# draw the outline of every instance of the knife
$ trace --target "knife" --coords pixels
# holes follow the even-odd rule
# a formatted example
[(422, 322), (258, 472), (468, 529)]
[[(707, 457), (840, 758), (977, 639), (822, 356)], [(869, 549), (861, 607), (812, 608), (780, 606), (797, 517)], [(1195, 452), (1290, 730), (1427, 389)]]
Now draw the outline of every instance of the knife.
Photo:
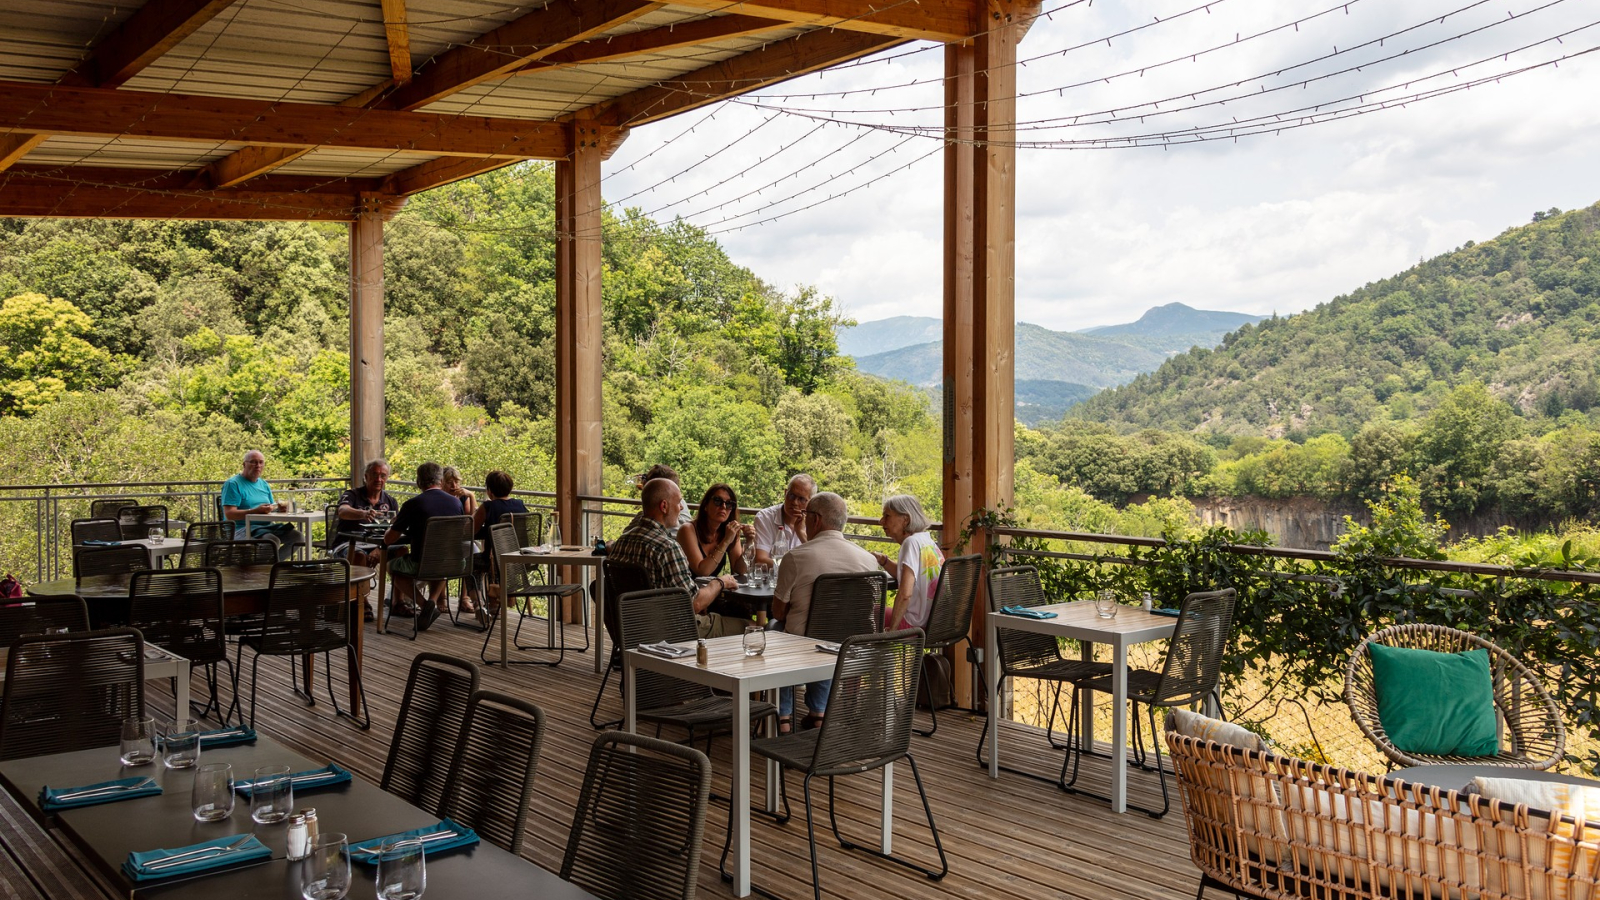
[(244, 835), (225, 845), (204, 847), (173, 856), (164, 858), (158, 862), (145, 865), (145, 870), (156, 870), (196, 861), (193, 857), (208, 858), (207, 853), (211, 856), (222, 856), (237, 851), (250, 841), (253, 835)]
[(110, 794), (128, 791), (141, 790), (155, 784), (153, 779), (146, 777), (132, 784), (122, 785), (114, 785), (62, 794), (61, 793), (49, 799), (54, 802), (59, 802), (104, 794)]
[[(328, 780), (340, 777), (338, 772), (319, 772), (314, 774), (301, 775), (293, 776), (290, 780), (292, 784), (303, 784)], [(241, 782), (236, 784), (236, 788), (252, 789), (257, 786), (257, 782)]]

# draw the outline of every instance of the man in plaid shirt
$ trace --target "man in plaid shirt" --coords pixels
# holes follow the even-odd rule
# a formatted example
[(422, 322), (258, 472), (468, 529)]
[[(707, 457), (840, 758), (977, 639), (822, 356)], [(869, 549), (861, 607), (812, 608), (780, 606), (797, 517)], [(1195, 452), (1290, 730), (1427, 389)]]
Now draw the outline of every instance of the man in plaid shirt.
[(737, 583), (730, 574), (716, 577), (697, 588), (690, 564), (674, 533), (682, 497), (678, 484), (666, 478), (658, 478), (645, 483), (642, 494), (643, 509), (609, 547), (608, 557), (617, 563), (638, 566), (645, 572), (646, 580), (652, 589), (673, 588), (691, 595), (701, 638), (742, 633), (747, 621), (722, 616), (708, 610), (723, 590), (735, 587)]

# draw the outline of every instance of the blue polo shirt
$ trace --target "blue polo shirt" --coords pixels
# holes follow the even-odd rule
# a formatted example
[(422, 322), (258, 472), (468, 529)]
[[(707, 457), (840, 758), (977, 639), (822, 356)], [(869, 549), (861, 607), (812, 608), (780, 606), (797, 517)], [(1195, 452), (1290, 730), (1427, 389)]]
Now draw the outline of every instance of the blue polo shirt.
[[(251, 482), (241, 474), (235, 474), (223, 484), (221, 492), (221, 503), (223, 507), (231, 506), (243, 510), (250, 510), (262, 504), (275, 502), (270, 484), (263, 477)], [(279, 533), (280, 529), (277, 523), (252, 522), (251, 531), (252, 537), (258, 538)]]

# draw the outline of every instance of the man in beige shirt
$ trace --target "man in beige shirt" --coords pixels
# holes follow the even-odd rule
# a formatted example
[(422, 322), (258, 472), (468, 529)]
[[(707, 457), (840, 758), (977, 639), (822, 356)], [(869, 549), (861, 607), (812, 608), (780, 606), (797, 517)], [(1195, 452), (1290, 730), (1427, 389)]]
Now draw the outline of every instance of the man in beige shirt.
[[(846, 538), (842, 530), (846, 522), (847, 511), (844, 499), (835, 493), (823, 492), (810, 497), (805, 514), (805, 529), (808, 539), (785, 555), (780, 566), (772, 607), (773, 617), (782, 618), (785, 632), (803, 635), (807, 629), (813, 585), (818, 577), (827, 574), (876, 572), (878, 564), (871, 554)], [(831, 688), (831, 680), (807, 684), (806, 703), (811, 711), (804, 722), (808, 728), (820, 724)], [(785, 688), (780, 693), (780, 731), (792, 721), (793, 688)]]

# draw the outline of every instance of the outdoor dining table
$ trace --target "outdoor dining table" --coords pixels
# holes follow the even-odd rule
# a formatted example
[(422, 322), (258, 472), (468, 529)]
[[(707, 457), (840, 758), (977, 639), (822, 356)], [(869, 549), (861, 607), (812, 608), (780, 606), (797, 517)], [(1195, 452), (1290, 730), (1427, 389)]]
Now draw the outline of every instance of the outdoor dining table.
[[(998, 647), (997, 630), (1007, 629), (1052, 635), (1079, 641), (1083, 659), (1092, 659), (1094, 644), (1109, 644), (1112, 649), (1112, 675), (1111, 804), (1113, 812), (1126, 813), (1127, 761), (1127, 695), (1128, 649), (1137, 644), (1170, 638), (1176, 629), (1176, 618), (1145, 611), (1136, 607), (1119, 606), (1115, 618), (1099, 618), (1093, 601), (1077, 601), (1036, 607), (1040, 613), (1055, 613), (1055, 618), (1038, 619), (991, 612), (986, 617), (986, 648)], [(989, 774), (994, 779), (999, 775), (998, 712), (999, 657), (996, 652), (987, 652), (983, 661), (988, 693), (988, 728)], [(1082, 735), (1093, 736), (1093, 703), (1085, 702), (1082, 706)]]
[[(605, 652), (606, 635), (603, 610), (605, 587), (604, 556), (596, 554), (593, 549), (578, 545), (564, 545), (550, 550), (527, 548), (505, 555), (504, 559), (541, 564), (579, 566), (595, 571), (594, 610), (592, 618), (594, 627), (595, 671), (600, 674), (611, 658)], [(509, 655), (509, 645), (507, 624), (509, 603), (501, 603), (499, 611), (500, 665), (506, 668)], [(551, 614), (556, 615), (558, 611), (552, 610)]]
[(132, 539), (125, 539), (119, 542), (122, 545), (135, 545), (143, 547), (149, 552), (151, 568), (160, 568), (165, 560), (169, 557), (182, 554), (186, 542), (181, 538), (166, 537), (158, 543), (148, 538)]
[[(744, 655), (742, 635), (707, 639), (708, 663), (700, 667), (693, 652), (682, 658), (666, 658), (633, 648), (624, 654), (625, 704), (624, 730), (636, 734), (635, 681), (639, 668), (728, 692), (733, 705), (731, 720), (731, 784), (734, 858), (733, 879), (735, 897), (746, 897), (751, 893), (750, 858), (750, 694), (832, 678), (838, 656), (819, 650), (817, 639), (780, 632), (768, 632), (764, 654), (752, 657)], [(893, 763), (883, 766), (880, 827), (881, 852), (890, 854), (892, 841)], [(777, 813), (779, 773), (776, 762), (767, 761), (765, 811)], [(677, 645), (693, 650), (693, 642)]]
[[(136, 768), (121, 767), (115, 745), (107, 747), (0, 762), (0, 782), (27, 812), (75, 844), (101, 874), (126, 897), (180, 900), (226, 897), (230, 900), (299, 900), (302, 865), (287, 860), (287, 823), (263, 825), (252, 822), (245, 797), (240, 797), (230, 818), (218, 823), (197, 823), (190, 812), (194, 770), (166, 770), (158, 763)], [(427, 854), (428, 896), (495, 900), (536, 896), (553, 900), (590, 900), (591, 895), (551, 873), (484, 840), (470, 847)], [(321, 831), (346, 833), (352, 843), (432, 825), (440, 819), (357, 777), (346, 783), (296, 794), (295, 807), (316, 807)], [(131, 883), (120, 871), (130, 852), (183, 846), (250, 831), (271, 851), (271, 858), (236, 867), (140, 884)], [(141, 776), (153, 777), (163, 788), (162, 794), (43, 814), (38, 804), (39, 790)], [(298, 772), (322, 766), (263, 735), (252, 743), (201, 750), (200, 763), (230, 762), (237, 780), (249, 779), (258, 766), (285, 765)], [(350, 899), (375, 898), (374, 868), (353, 861)]]
[(314, 525), (325, 523), (325, 512), (320, 510), (290, 511), (261, 513), (251, 512), (244, 515), (242, 531), (249, 535), (252, 523), (285, 523), (292, 524), (300, 534), (302, 541), (297, 551), (298, 558), (308, 558), (312, 546), (311, 529)]
[[(89, 576), (80, 580), (62, 579), (34, 584), (26, 588), (29, 596), (44, 597), (74, 595), (82, 597), (89, 610), (91, 622), (111, 617), (126, 617), (131, 577), (127, 575)], [(221, 569), (225, 616), (257, 614), (265, 612), (272, 566), (227, 566)], [(352, 616), (351, 639), (355, 647), (354, 659), (350, 664), (350, 699), (352, 704), (360, 703), (356, 685), (363, 659), (362, 595), (358, 587), (374, 578), (374, 569), (351, 565), (349, 579)], [(308, 656), (304, 669), (308, 679), (312, 671), (311, 660)], [(305, 688), (312, 689), (309, 679)]]
[[(144, 673), (146, 681), (154, 681), (166, 678), (174, 678), (175, 690), (175, 710), (187, 710), (190, 698), (190, 660), (156, 645), (146, 643), (144, 647)], [(6, 664), (9, 654), (9, 649), (0, 648), (0, 685), (4, 685)]]

